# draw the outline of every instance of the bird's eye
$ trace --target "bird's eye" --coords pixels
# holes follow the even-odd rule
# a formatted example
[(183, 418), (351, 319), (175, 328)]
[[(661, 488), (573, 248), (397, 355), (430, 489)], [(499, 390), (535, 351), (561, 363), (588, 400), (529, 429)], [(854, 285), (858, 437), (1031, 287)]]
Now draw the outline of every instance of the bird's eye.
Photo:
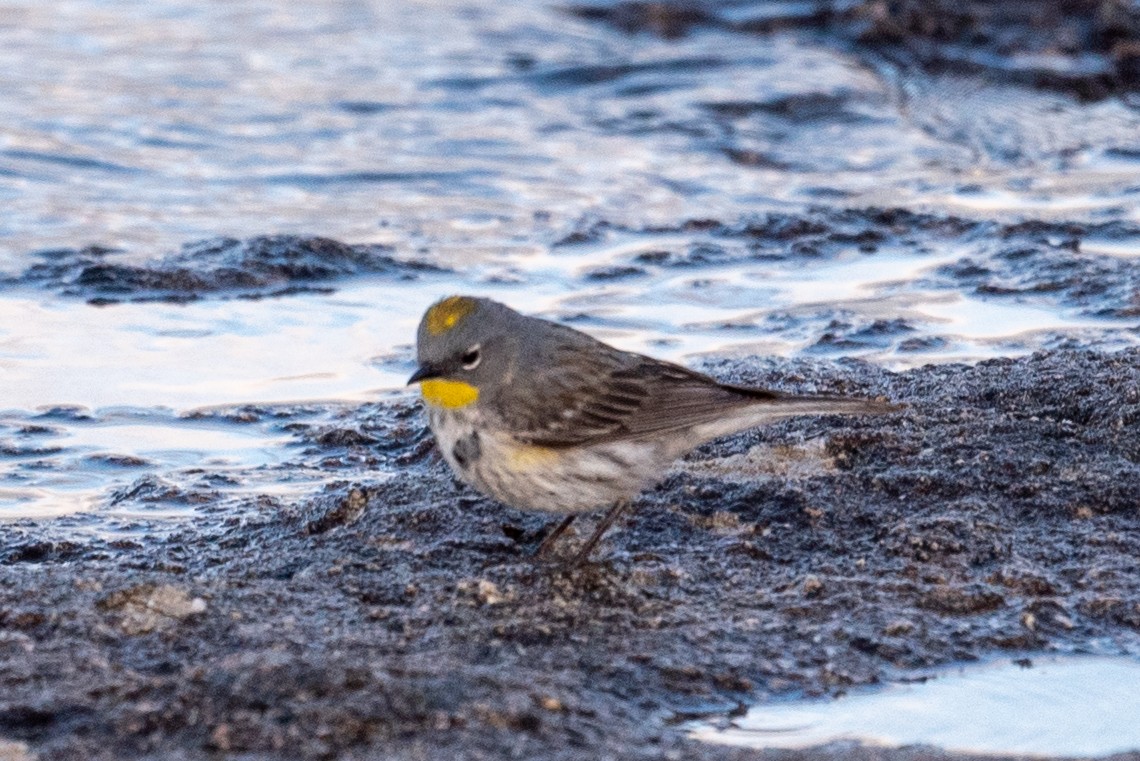
[(473, 370), (480, 364), (481, 358), (481, 346), (477, 344), (466, 351), (460, 358), (462, 365), (465, 370)]

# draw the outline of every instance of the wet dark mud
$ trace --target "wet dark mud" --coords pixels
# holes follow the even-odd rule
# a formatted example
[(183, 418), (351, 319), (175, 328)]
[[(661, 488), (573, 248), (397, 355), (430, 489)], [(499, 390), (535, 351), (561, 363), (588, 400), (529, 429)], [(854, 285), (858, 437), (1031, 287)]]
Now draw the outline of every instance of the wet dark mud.
[(219, 238), (187, 244), (178, 253), (151, 261), (125, 262), (118, 259), (119, 251), (101, 246), (43, 251), (36, 254), (37, 261), (21, 274), (0, 280), (0, 287), (38, 287), (99, 304), (127, 301), (185, 302), (209, 295), (250, 298), (286, 295), (292, 293), (329, 290), (328, 281), (356, 276), (382, 274), (413, 278), (417, 272), (439, 269), (429, 264), (401, 262), (392, 257), (392, 247), (378, 244), (355, 245), (324, 238), (283, 235), (254, 237), (247, 239)]
[[(1140, 9), (1125, 0), (1055, 0), (1051, 2), (907, 0), (900, 1), (866, 0), (859, 2), (775, 2), (754, 3), (694, 2), (630, 2), (573, 4), (567, 10), (576, 17), (606, 23), (630, 34), (648, 33), (675, 40), (703, 27), (758, 36), (790, 31), (818, 31), (862, 53), (877, 56), (900, 67), (941, 74), (952, 73), (1064, 92), (1089, 100), (1140, 90)], [(824, 103), (823, 113), (833, 119), (835, 109)]]
[[(578, 570), (529, 558), (544, 531), (544, 517), (507, 510), (457, 485), (433, 450), (417, 403), (403, 397), (295, 422), (297, 465), (321, 465), (340, 478), (309, 498), (273, 501), (260, 511), (190, 524), (148, 542), (53, 538), (51, 521), (8, 527), (0, 573), (0, 736), (10, 757), (51, 759), (592, 758), (946, 758), (926, 748), (886, 751), (834, 746), (822, 752), (761, 752), (702, 745), (685, 737), (685, 719), (732, 714), (750, 703), (782, 696), (832, 694), (950, 661), (1048, 651), (1140, 652), (1140, 349), (1117, 352), (1057, 351), (978, 364), (927, 367), (896, 374), (854, 361), (720, 360), (706, 365), (718, 377), (794, 390), (883, 396), (906, 404), (904, 411), (874, 418), (803, 418), (707, 445), (678, 465), (603, 542), (594, 561)], [(257, 420), (273, 410), (232, 410), (234, 419)], [(583, 525), (562, 550), (568, 555), (589, 527)]]

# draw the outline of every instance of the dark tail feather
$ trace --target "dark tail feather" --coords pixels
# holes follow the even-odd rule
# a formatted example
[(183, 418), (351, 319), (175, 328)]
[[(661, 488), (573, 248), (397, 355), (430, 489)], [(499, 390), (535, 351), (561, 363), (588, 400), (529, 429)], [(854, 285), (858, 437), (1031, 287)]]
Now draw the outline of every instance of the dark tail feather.
[(821, 395), (817, 396), (790, 396), (782, 396), (777, 402), (780, 407), (787, 407), (792, 414), (803, 415), (826, 414), (883, 414), (905, 409), (905, 405), (870, 399)]
[(752, 398), (759, 402), (769, 402), (774, 413), (777, 409), (780, 416), (839, 414), (883, 414), (905, 409), (905, 405), (892, 403), (880, 400), (822, 394), (818, 395), (794, 395), (763, 389), (728, 385), (727, 388)]

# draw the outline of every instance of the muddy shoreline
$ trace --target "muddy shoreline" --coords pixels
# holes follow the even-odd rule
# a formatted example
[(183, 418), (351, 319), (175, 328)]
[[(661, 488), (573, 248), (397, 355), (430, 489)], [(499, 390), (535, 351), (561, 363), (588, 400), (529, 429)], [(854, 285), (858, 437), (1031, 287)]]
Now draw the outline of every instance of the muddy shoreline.
[[(767, 359), (712, 361), (706, 369), (724, 378), (795, 390), (880, 395), (908, 404), (907, 410), (877, 419), (796, 419), (707, 446), (679, 465), (604, 542), (593, 565), (573, 571), (529, 559), (544, 519), (504, 509), (456, 485), (432, 448), (416, 403), (407, 398), (349, 409), (331, 423), (297, 428), (306, 462), (320, 462), (343, 479), (301, 504), (267, 502), (262, 513), (186, 526), (154, 541), (59, 541), (49, 521), (11, 526), (0, 564), (0, 733), (12, 758), (90, 759), (299, 758), (689, 758), (818, 757), (820, 753), (756, 752), (701, 745), (684, 737), (684, 719), (726, 715), (773, 696), (834, 694), (942, 663), (1038, 652), (1140, 653), (1140, 526), (1140, 350), (1115, 352), (1059, 351), (971, 366), (933, 366), (895, 374), (862, 363)], [(823, 754), (835, 758), (928, 758), (946, 754), (920, 749), (885, 752), (836, 745)], [(398, 477), (379, 478), (378, 465), (397, 467)]]

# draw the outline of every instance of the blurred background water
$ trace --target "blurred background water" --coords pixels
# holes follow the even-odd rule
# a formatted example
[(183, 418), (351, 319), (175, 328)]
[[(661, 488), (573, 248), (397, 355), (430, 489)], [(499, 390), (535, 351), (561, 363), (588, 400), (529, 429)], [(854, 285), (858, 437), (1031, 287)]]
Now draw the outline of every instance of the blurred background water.
[[(730, 1), (679, 34), (600, 22), (596, 13), (555, 2), (476, 3), (471, 0), (154, 2), (66, 0), (56, 3), (0, 2), (0, 311), (0, 516), (19, 518), (109, 507), (115, 490), (138, 476), (121, 464), (136, 459), (173, 477), (209, 461), (246, 475), (283, 460), (281, 428), (240, 429), (194, 423), (195, 409), (230, 405), (369, 400), (403, 384), (418, 316), (434, 298), (456, 291), (490, 294), (526, 311), (564, 319), (624, 347), (687, 362), (718, 352), (861, 358), (899, 369), (927, 362), (969, 361), (1061, 346), (1120, 347), (1137, 342), (1136, 264), (1140, 259), (1140, 110), (1125, 96), (1096, 100), (956, 73), (910, 70), (809, 31), (742, 32), (797, 4)], [(322, 289), (267, 299), (220, 293), (189, 301), (91, 304), (84, 293), (43, 287), (28, 273), (60, 252), (99, 245), (140, 268), (204, 239), (279, 233), (390, 245), (397, 261), (437, 266), (439, 270), (346, 278)], [(914, 219), (887, 221), (867, 209), (906, 209)], [(1066, 225), (1092, 231), (1075, 242)]]

